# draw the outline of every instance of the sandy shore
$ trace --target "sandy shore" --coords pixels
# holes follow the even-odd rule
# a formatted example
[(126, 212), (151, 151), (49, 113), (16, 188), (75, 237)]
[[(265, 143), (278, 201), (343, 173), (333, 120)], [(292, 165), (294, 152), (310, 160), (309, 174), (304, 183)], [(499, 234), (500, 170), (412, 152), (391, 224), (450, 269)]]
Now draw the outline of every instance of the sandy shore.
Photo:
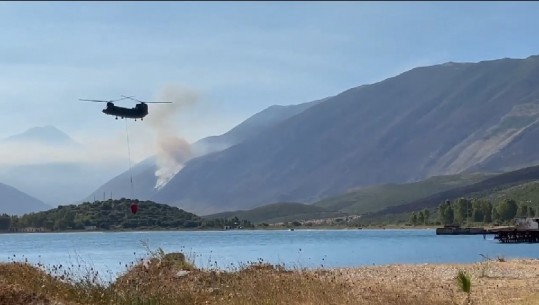
[(456, 300), (459, 305), (464, 303), (467, 295), (458, 289), (455, 278), (459, 270), (464, 270), (472, 275), (471, 304), (539, 304), (539, 259), (522, 259), (506, 261), (500, 261), (495, 259), (473, 264), (432, 264), (376, 266), (347, 269), (336, 269), (331, 271), (332, 274), (350, 284), (358, 295), (379, 295), (375, 291), (384, 290), (391, 291), (395, 294), (408, 295), (416, 295), (435, 300), (447, 300), (450, 305)]
[[(399, 264), (351, 268), (286, 271), (252, 272), (226, 276), (221, 276), (205, 271), (195, 271), (185, 276), (178, 277), (175, 268), (161, 269), (148, 273), (143, 269), (130, 275), (131, 281), (149, 283), (147, 287), (151, 291), (180, 296), (185, 295), (185, 291), (195, 299), (203, 297), (203, 302), (190, 301), (184, 304), (267, 304), (266, 300), (273, 304), (309, 304), (400, 305), (423, 305), (478, 304), (493, 305), (504, 304), (539, 305), (539, 259), (518, 259), (506, 261), (502, 259), (493, 259), (473, 264)], [(91, 301), (79, 302), (78, 298), (64, 298), (66, 290), (52, 281), (47, 287), (41, 285), (42, 280), (36, 282), (39, 273), (21, 265), (0, 264), (0, 305), (44, 304), (97, 304)], [(468, 302), (467, 294), (459, 290), (455, 276), (461, 270), (469, 273), (472, 278), (471, 294)], [(133, 290), (133, 284), (128, 284), (121, 289)], [(177, 304), (175, 302), (162, 304)], [(115, 304), (109, 302), (102, 304)]]

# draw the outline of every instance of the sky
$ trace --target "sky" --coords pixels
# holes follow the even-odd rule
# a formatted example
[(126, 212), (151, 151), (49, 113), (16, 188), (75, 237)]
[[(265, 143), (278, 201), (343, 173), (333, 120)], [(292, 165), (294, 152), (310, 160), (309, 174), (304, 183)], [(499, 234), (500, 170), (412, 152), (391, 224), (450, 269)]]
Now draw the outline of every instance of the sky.
[[(78, 99), (114, 99), (122, 95), (132, 95), (141, 100), (156, 101), (166, 88), (180, 88), (195, 97), (194, 102), (172, 108), (163, 104), (150, 105), (148, 120), (127, 123), (132, 145), (130, 155), (136, 162), (153, 153), (156, 135), (150, 117), (159, 112), (173, 112), (171, 129), (190, 143), (207, 136), (222, 134), (252, 115), (272, 105), (286, 105), (307, 102), (338, 94), (353, 87), (378, 82), (416, 67), (450, 62), (472, 62), (509, 57), (522, 58), (539, 54), (539, 2), (220, 2), (0, 2), (0, 140), (35, 126), (53, 125), (83, 144), (97, 148), (102, 157), (108, 150), (115, 154), (125, 153), (125, 122), (102, 113), (103, 104), (82, 102)], [(128, 107), (135, 106), (126, 102), (116, 105)]]

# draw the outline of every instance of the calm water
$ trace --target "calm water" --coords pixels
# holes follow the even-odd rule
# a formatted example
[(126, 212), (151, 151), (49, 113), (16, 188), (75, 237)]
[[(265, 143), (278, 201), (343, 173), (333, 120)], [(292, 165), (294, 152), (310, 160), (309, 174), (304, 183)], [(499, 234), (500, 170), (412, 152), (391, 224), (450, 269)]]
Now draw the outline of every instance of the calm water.
[(59, 264), (92, 267), (113, 278), (126, 269), (125, 265), (142, 258), (148, 253), (142, 243), (146, 243), (152, 251), (160, 247), (167, 252), (180, 251), (191, 257), (199, 267), (225, 269), (260, 260), (292, 267), (344, 267), (401, 263), (470, 262), (482, 261), (481, 254), (494, 258), (501, 256), (508, 258), (539, 258), (539, 244), (499, 244), (490, 234), (485, 241), (482, 235), (460, 236), (436, 236), (434, 230), (311, 230), (281, 231), (271, 230), (265, 231), (250, 231), (140, 232), (102, 233), (98, 232), (72, 233), (0, 234), (0, 261), (25, 260), (50, 266)]

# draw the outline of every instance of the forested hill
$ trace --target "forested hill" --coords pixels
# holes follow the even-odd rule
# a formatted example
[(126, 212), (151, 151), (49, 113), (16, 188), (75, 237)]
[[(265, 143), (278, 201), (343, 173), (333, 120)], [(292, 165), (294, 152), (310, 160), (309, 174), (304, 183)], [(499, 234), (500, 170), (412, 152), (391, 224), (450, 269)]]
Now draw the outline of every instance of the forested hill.
[[(77, 205), (58, 206), (57, 208), (37, 213), (26, 214), (21, 217), (11, 217), (11, 230), (33, 227), (56, 231), (67, 230), (81, 230), (91, 228), (102, 230), (123, 229), (129, 230), (138, 229), (173, 229), (215, 227), (213, 221), (204, 221), (198, 216), (175, 207), (150, 201), (144, 201), (122, 199), (118, 200), (97, 201), (92, 203), (87, 202)], [(132, 202), (138, 203), (138, 212), (134, 215), (129, 208)]]

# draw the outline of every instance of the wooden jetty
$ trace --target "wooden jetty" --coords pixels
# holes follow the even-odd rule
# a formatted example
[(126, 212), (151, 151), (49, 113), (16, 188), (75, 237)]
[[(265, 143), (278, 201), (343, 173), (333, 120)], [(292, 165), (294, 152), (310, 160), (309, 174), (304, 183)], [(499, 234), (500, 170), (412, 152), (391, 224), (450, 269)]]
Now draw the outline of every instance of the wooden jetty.
[(539, 229), (533, 229), (525, 230), (514, 228), (516, 229), (505, 229), (499, 230), (494, 232), (495, 236), (494, 238), (498, 240), (499, 242), (504, 243), (539, 243)]
[(485, 228), (481, 227), (461, 227), (458, 225), (447, 225), (439, 229), (438, 227), (436, 230), (436, 235), (475, 235), (488, 234), (492, 234), (494, 233), (489, 233)]
[(488, 229), (479, 227), (470, 227), (448, 226), (436, 229), (436, 235), (482, 235), (493, 234), (495, 239), (502, 243), (539, 243), (539, 229), (525, 229), (514, 227), (501, 227)]
[(501, 243), (539, 243), (539, 218), (515, 218), (515, 226), (502, 228), (498, 228), (490, 229), (490, 231), (495, 234), (494, 240), (495, 238)]
[(507, 226), (491, 228), (475, 227), (461, 227), (458, 225), (447, 225), (441, 228), (436, 228), (436, 235), (482, 235), (493, 234), (495, 235), (494, 239), (498, 240), (501, 243), (539, 243), (539, 218), (535, 217), (533, 218), (516, 218), (514, 221), (515, 226)]

